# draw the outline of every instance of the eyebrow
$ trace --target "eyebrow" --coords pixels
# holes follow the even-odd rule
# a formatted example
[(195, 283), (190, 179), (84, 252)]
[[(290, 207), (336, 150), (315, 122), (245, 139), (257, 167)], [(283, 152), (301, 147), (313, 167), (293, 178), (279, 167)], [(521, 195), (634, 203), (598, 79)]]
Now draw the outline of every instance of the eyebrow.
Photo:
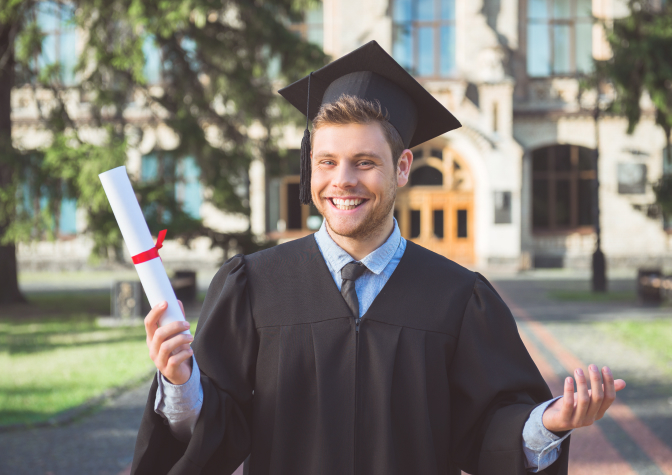
[[(372, 151), (364, 151), (355, 153), (354, 158), (368, 157), (372, 157), (380, 160), (384, 160), (378, 154)], [(313, 156), (316, 158), (334, 158), (337, 156), (327, 151), (322, 151)]]

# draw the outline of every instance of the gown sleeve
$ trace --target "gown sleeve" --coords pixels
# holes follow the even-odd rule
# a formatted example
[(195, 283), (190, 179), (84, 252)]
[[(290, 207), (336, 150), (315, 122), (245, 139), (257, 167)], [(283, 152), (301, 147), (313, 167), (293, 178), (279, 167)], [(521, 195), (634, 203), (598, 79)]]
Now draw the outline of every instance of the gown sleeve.
[[(527, 475), (522, 440), (523, 428), (532, 410), (538, 405), (552, 398), (550, 391), (521, 340), (513, 317), (509, 309), (488, 281), (479, 274), (465, 309), (456, 347), (449, 369), (451, 386), (451, 424), (452, 456), (462, 470), (468, 473), (482, 475)], [(568, 437), (563, 443), (560, 457), (551, 465), (538, 473), (550, 475), (567, 474), (569, 443)]]
[(193, 343), (194, 355), (199, 363), (203, 393), (203, 405), (191, 438), (188, 443), (181, 442), (173, 436), (163, 418), (154, 411), (154, 400), (157, 389), (156, 377), (153, 382), (137, 438), (131, 474), (191, 474), (210, 473), (231, 474), (244, 461), (250, 451), (252, 406), (258, 338), (250, 307), (244, 256), (235, 256), (224, 264), (212, 280), (203, 305)]

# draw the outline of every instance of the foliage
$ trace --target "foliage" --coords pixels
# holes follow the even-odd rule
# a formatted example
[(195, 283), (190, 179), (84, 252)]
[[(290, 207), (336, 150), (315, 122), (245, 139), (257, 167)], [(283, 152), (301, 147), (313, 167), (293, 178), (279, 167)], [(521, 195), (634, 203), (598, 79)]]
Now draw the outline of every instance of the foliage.
[(666, 2), (658, 9), (654, 9), (651, 3), (640, 0), (630, 0), (629, 4), (630, 14), (623, 18), (614, 20), (612, 27), (607, 29), (607, 40), (613, 53), (609, 61), (597, 61), (597, 68), (608, 77), (616, 90), (615, 112), (624, 114), (628, 120), (628, 133), (632, 132), (641, 118), (641, 99), (644, 92), (648, 94), (656, 110), (656, 123), (662, 127), (669, 139), (672, 123), (672, 57), (668, 54), (672, 49), (672, 4)]
[(656, 198), (656, 204), (659, 206), (663, 216), (669, 219), (672, 215), (672, 175), (668, 174), (664, 174), (653, 186), (653, 190)]
[[(208, 198), (216, 208), (236, 213), (249, 214), (247, 171), (252, 159), (282, 155), (278, 145), (279, 124), (301, 119), (274, 92), (278, 83), (288, 83), (325, 63), (325, 56), (318, 47), (307, 43), (288, 29), (289, 21), (301, 19), (306, 0), (174, 0), (105, 0), (1, 2), (0, 21), (15, 28), (16, 86), (31, 93), (51, 141), (38, 151), (17, 150), (11, 159), (15, 188), (0, 192), (0, 211), (19, 210), (1, 240), (6, 243), (54, 236), (58, 226), (61, 199), (72, 197), (86, 210), (88, 230), (94, 238), (96, 255), (121, 257), (121, 237), (97, 176), (100, 172), (125, 164), (129, 146), (138, 146), (148, 128), (164, 123), (179, 137), (174, 157), (192, 156), (200, 168), (202, 184), (211, 191)], [(182, 210), (174, 194), (177, 173), (163, 173), (155, 182), (133, 182), (153, 233), (168, 226), (170, 237), (187, 239), (214, 232)], [(72, 81), (66, 82), (62, 63), (41, 64), (37, 61), (46, 36), (36, 21), (37, 8), (58, 10), (71, 17), (72, 26), (86, 33)], [(148, 53), (153, 47), (162, 57), (160, 83), (151, 83), (145, 67)], [(249, 232), (236, 240), (255, 245)]]
[[(156, 369), (148, 357), (143, 325), (124, 327), (105, 327), (97, 324), (96, 317), (110, 313), (110, 292), (78, 291), (51, 293), (41, 292), (27, 295), (31, 305), (26, 316), (26, 306), (6, 307), (0, 317), (0, 361), (7, 375), (0, 382), (0, 425), (42, 422), (61, 412), (74, 408), (114, 388), (127, 385), (134, 381), (145, 382)], [(195, 331), (197, 321), (192, 321), (191, 331)]]
[(598, 323), (597, 327), (604, 330), (624, 343), (640, 351), (644, 354), (650, 355), (668, 371), (672, 362), (672, 347), (669, 342), (672, 338), (672, 322), (666, 318), (665, 319), (649, 320), (629, 320)]
[[(629, 0), (629, 16), (612, 21), (613, 25), (603, 25), (607, 33), (606, 37), (613, 54), (609, 60), (596, 62), (596, 68), (593, 81), (606, 80), (614, 87), (615, 98), (610, 108), (612, 112), (624, 115), (628, 121), (628, 133), (632, 133), (642, 116), (642, 95), (647, 93), (655, 109), (655, 121), (664, 131), (666, 142), (666, 151), (670, 151), (670, 135), (672, 131), (672, 52), (672, 2), (664, 2), (655, 9), (653, 3), (642, 0)], [(672, 178), (663, 176), (653, 187), (656, 198), (656, 204), (665, 216), (672, 216)]]

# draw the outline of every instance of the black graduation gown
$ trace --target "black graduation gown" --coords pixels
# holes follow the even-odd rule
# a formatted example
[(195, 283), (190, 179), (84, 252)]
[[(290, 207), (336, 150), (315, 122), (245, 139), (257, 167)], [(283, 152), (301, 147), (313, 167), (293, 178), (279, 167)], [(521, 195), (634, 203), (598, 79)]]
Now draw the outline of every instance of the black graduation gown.
[[(348, 307), (333, 281), (313, 235), (247, 256), (236, 256), (225, 263), (212, 281), (204, 303), (193, 345), (200, 369), (204, 395), (202, 411), (189, 444), (176, 441), (161, 417), (154, 412), (156, 380), (152, 386), (136, 444), (132, 473), (231, 474), (251, 452), (249, 471), (251, 475), (282, 474), (368, 475), (459, 474), (459, 468), (471, 474), (525, 474), (521, 429), (534, 406), (553, 397), (520, 339), (512, 315), (490, 284), (481, 276), (410, 242), (395, 272), (364, 315), (358, 332)], [(559, 460), (542, 473), (567, 474), (568, 439)]]

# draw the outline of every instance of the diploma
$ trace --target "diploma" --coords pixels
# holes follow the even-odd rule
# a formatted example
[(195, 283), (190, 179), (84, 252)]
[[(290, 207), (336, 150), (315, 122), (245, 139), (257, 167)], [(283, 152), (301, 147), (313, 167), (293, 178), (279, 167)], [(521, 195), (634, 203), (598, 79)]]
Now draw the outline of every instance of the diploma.
[[(165, 232), (161, 233), (156, 246), (155, 245), (127, 174), (125, 166), (121, 166), (102, 173), (99, 176), (128, 250), (133, 258), (134, 264), (144, 290), (152, 307), (165, 300), (168, 305), (160, 321), (161, 326), (171, 322), (185, 320), (182, 312), (162, 262), (158, 255)], [(189, 329), (182, 333), (189, 334)]]

